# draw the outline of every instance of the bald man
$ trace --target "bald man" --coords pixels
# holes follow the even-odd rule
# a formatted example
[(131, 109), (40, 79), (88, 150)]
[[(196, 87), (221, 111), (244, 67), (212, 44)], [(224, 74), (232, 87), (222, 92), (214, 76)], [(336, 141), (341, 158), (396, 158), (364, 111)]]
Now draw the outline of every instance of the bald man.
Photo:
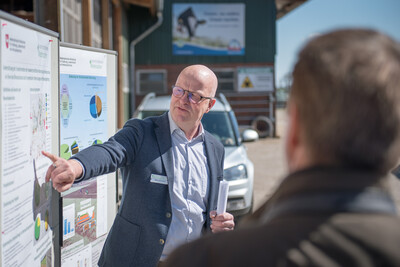
[(201, 120), (203, 115), (209, 111), (215, 103), (214, 97), (218, 86), (217, 77), (210, 69), (202, 65), (191, 65), (181, 71), (173, 88), (169, 112), (157, 117), (152, 117), (142, 120), (130, 119), (119, 132), (103, 144), (90, 147), (75, 155), (68, 161), (46, 152), (42, 153), (53, 161), (47, 172), (46, 181), (51, 179), (55, 189), (62, 192), (70, 188), (72, 184), (89, 178), (121, 169), (123, 184), (123, 194), (120, 208), (109, 233), (99, 260), (99, 266), (159, 266), (177, 246), (195, 239), (205, 232), (213, 232), (228, 231), (234, 228), (233, 216), (228, 213), (216, 215), (217, 198), (220, 182), (223, 178), (224, 146), (202, 127)]

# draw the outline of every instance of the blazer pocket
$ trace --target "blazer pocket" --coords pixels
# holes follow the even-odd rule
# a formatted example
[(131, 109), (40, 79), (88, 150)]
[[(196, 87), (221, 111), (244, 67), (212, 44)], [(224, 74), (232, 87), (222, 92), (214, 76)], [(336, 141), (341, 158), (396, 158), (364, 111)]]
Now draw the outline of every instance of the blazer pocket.
[(113, 225), (105, 244), (103, 254), (105, 262), (103, 263), (112, 264), (109, 266), (132, 266), (133, 261), (135, 256), (139, 241), (140, 237), (140, 226), (139, 226), (128, 221), (122, 217), (118, 214), (117, 214)]

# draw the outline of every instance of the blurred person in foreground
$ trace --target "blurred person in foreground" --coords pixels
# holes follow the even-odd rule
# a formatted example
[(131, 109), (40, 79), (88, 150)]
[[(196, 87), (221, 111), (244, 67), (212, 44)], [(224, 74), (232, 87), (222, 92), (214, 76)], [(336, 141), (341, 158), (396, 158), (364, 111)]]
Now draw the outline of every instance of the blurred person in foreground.
[(203, 115), (209, 111), (216, 102), (214, 98), (218, 85), (217, 76), (205, 65), (191, 65), (181, 71), (172, 90), (170, 110), (162, 115), (141, 120), (137, 119), (130, 119), (121, 130), (103, 144), (89, 147), (76, 154), (71, 159), (66, 160), (46, 152), (42, 153), (54, 162), (47, 170), (46, 181), (52, 180), (54, 188), (61, 192), (69, 189), (73, 183), (77, 183), (89, 178), (121, 169), (123, 185), (123, 193), (120, 208), (105, 242), (99, 261), (99, 266), (122, 266), (149, 267), (161, 265), (175, 247), (198, 238), (202, 233), (228, 231), (234, 229), (234, 218), (230, 213), (216, 214), (217, 198), (219, 183), (223, 178), (224, 148), (220, 142), (203, 128), (201, 121)]
[(289, 174), (269, 200), (265, 203), (235, 231), (205, 237), (181, 247), (171, 254), (166, 265), (170, 267), (197, 266), (357, 266), (400, 266), (400, 221), (396, 212), (396, 207), (389, 193), (388, 182), (390, 170), (397, 164), (400, 154), (400, 46), (390, 38), (375, 31), (364, 29), (337, 30), (320, 36), (309, 41), (300, 53), (294, 69), (292, 89), (288, 107), (289, 122), (285, 144)]

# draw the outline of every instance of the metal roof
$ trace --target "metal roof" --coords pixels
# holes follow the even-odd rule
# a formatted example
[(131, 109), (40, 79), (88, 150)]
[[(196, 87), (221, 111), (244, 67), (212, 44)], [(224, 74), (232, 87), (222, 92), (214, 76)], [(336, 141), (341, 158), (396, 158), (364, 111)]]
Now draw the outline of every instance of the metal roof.
[(291, 11), (304, 3), (308, 1), (309, 0), (275, 0), (277, 12), (276, 13), (276, 19), (278, 19), (282, 17)]
[[(306, 2), (308, 1), (306, 0), (275, 0), (276, 8), (277, 12), (276, 15), (276, 19), (278, 19), (282, 17), (297, 7)], [(159, 1), (149, 0), (122, 0), (127, 4), (131, 4), (149, 8), (151, 13), (153, 17), (154, 16), (156, 15), (157, 3)], [(115, 1), (117, 0), (112, 0)]]

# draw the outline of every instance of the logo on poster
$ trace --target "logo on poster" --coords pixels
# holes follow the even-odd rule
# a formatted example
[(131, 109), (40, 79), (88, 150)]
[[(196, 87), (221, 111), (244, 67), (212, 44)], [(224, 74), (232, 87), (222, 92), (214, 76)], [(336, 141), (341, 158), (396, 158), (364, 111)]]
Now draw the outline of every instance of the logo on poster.
[(37, 45), (38, 55), (38, 56), (43, 58), (47, 58), (48, 50), (49, 50), (47, 46), (39, 44)]
[(9, 34), (5, 34), (5, 38), (6, 46), (7, 50), (9, 47)]
[(89, 61), (90, 67), (96, 69), (101, 69), (103, 66), (103, 62), (102, 60), (92, 59), (90, 60)]

